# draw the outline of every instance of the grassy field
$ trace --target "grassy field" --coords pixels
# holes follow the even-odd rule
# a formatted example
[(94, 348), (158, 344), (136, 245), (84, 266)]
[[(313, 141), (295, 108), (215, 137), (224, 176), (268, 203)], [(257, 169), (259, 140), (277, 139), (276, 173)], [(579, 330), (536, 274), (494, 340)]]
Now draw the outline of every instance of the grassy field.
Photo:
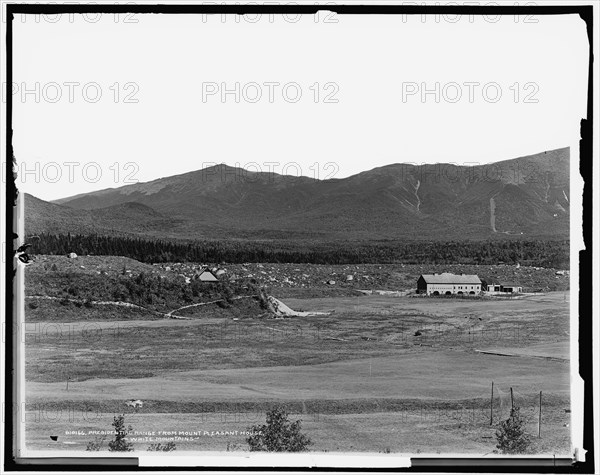
[[(425, 454), (461, 453), (487, 455), (493, 451), (496, 424), (489, 426), (489, 412), (466, 407), (459, 410), (421, 408), (391, 412), (380, 412), (345, 414), (292, 414), (291, 419), (301, 419), (304, 431), (308, 433), (314, 442), (313, 450), (328, 452), (374, 452), (408, 454), (420, 453)], [(133, 442), (136, 451), (144, 451), (150, 443), (175, 439), (178, 451), (192, 450), (199, 451), (226, 451), (228, 447), (236, 451), (243, 451), (247, 446), (245, 440), (247, 436), (239, 434), (255, 424), (264, 422), (265, 412), (257, 411), (242, 412), (196, 413), (142, 413), (126, 415), (126, 421), (132, 425), (138, 439)], [(112, 421), (112, 413), (93, 413), (85, 420), (78, 414), (70, 423), (66, 420), (30, 422), (27, 435), (30, 446), (40, 450), (84, 450), (88, 441), (98, 437), (90, 431), (109, 428)], [(569, 452), (569, 428), (564, 426), (569, 423), (569, 415), (561, 408), (552, 408), (544, 416), (542, 437), (537, 439), (537, 421), (535, 417), (530, 417), (526, 426), (528, 432), (535, 435), (532, 440), (532, 453), (555, 454), (565, 454)], [(84, 435), (64, 434), (75, 429)], [(48, 435), (58, 435), (58, 441), (52, 441)], [(179, 435), (160, 435), (160, 431), (168, 433), (175, 432)], [(30, 412), (28, 418), (33, 421), (37, 414)]]
[[(410, 453), (465, 453), (482, 455), (495, 450), (494, 431), (500, 419), (508, 417), (511, 387), (527, 421), (527, 432), (536, 437), (540, 390), (544, 399), (541, 440), (535, 437), (530, 452), (566, 455), (569, 451), (569, 296), (561, 291), (511, 300), (437, 299), (367, 295), (331, 295), (283, 299), (294, 310), (331, 312), (327, 315), (286, 319), (268, 318), (256, 311), (250, 298), (225, 308), (214, 305), (197, 306), (179, 314), (187, 319), (158, 318), (155, 313), (128, 308), (72, 306), (62, 314), (60, 301), (33, 299), (40, 305), (26, 310), (29, 323), (26, 341), (27, 446), (31, 449), (83, 449), (94, 437), (90, 430), (109, 430), (113, 415), (123, 412), (136, 431), (201, 432), (200, 438), (176, 441), (178, 450), (222, 450), (246, 450), (245, 435), (205, 435), (203, 431), (243, 431), (253, 424), (263, 423), (266, 410), (282, 404), (303, 421), (304, 430), (315, 442), (311, 450)], [(489, 424), (490, 387), (493, 380), (495, 390), (493, 403), (494, 425)], [(144, 407), (135, 411), (124, 404), (129, 399), (143, 399)], [(136, 441), (136, 450), (144, 450), (150, 441)], [(50, 435), (59, 435), (58, 443), (51, 440)]]

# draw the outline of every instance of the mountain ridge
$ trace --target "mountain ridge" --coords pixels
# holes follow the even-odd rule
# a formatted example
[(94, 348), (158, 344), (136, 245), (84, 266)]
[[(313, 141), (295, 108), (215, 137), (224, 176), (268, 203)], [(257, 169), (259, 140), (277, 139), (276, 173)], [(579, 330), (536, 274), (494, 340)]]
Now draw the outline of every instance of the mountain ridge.
[[(399, 163), (382, 166), (347, 177), (322, 180), (246, 170), (221, 164), (212, 167), (154, 180), (72, 196), (48, 203), (68, 210), (48, 208), (47, 212), (61, 214), (70, 229), (77, 210), (84, 213), (79, 217), (93, 229), (111, 229), (116, 232), (147, 233), (158, 237), (255, 239), (267, 236), (288, 234), (291, 239), (312, 234), (317, 239), (439, 239), (452, 236), (469, 239), (484, 239), (502, 236), (552, 237), (562, 240), (569, 235), (569, 148), (563, 148), (488, 164), (465, 166), (449, 163), (423, 164)], [(51, 227), (33, 218), (29, 220), (32, 229)], [(142, 204), (145, 208), (136, 207), (130, 203)], [(130, 226), (123, 227), (130, 216)]]

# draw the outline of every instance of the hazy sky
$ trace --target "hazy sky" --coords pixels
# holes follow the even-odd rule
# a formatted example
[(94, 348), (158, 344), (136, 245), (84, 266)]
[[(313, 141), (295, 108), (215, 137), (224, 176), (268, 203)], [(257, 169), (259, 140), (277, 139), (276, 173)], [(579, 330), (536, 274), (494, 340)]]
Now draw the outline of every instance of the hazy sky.
[(579, 120), (585, 116), (588, 49), (584, 22), (577, 16), (502, 17), (334, 16), (323, 13), (319, 17), (163, 15), (65, 15), (54, 17), (17, 16), (14, 26), (14, 149), (22, 170), (18, 187), (45, 200), (182, 173), (217, 163), (323, 178), (348, 176), (371, 168), (397, 162), (430, 163), (435, 162), (486, 163), (576, 144), (579, 137)]

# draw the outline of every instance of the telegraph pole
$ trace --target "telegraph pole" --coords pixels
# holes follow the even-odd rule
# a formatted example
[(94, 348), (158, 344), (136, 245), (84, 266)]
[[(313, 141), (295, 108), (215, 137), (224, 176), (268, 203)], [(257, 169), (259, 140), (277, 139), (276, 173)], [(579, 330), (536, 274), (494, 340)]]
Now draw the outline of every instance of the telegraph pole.
[(541, 438), (541, 434), (542, 416), (542, 391), (540, 391), (539, 398), (539, 409), (538, 428), (538, 438)]
[(490, 427), (493, 423), (493, 396), (494, 384), (492, 380), (491, 390), (490, 409)]

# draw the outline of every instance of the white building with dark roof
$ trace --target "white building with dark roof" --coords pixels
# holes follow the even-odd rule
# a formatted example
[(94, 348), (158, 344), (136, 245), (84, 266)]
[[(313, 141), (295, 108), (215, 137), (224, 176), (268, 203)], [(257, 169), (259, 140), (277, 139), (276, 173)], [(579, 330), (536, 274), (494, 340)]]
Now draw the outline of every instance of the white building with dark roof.
[(517, 284), (507, 283), (501, 284), (488, 284), (487, 288), (487, 292), (491, 294), (514, 293), (522, 293), (522, 286)]
[(417, 282), (417, 293), (431, 295), (476, 295), (480, 294), (482, 283), (477, 275), (472, 275), (462, 274), (458, 275), (450, 273), (444, 273), (440, 274), (424, 274), (420, 276)]

